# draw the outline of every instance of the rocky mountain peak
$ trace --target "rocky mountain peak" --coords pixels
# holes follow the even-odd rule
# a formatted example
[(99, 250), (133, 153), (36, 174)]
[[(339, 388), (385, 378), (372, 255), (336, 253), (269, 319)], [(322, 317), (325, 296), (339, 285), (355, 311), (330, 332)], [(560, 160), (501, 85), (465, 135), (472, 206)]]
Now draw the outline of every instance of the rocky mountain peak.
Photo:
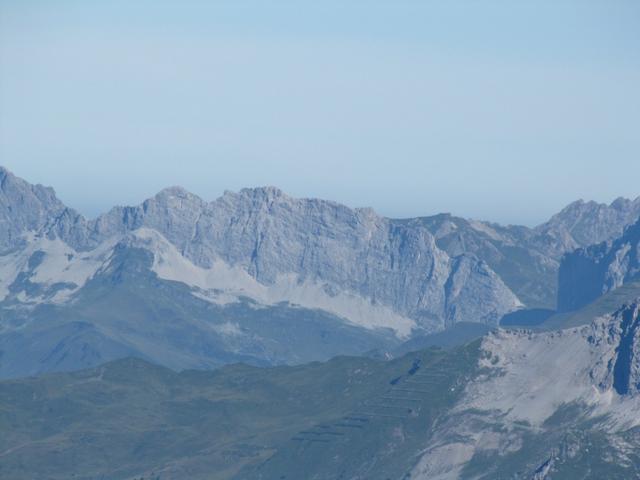
[(618, 197), (611, 203), (610, 207), (618, 210), (622, 210), (630, 208), (634, 208), (636, 204), (640, 203), (640, 197), (636, 198), (635, 200), (631, 200), (624, 197)]
[(277, 198), (289, 198), (282, 190), (274, 186), (262, 186), (264, 187), (245, 188), (241, 189), (239, 193), (240, 195), (267, 200), (273, 200)]
[(10, 195), (22, 195), (35, 197), (41, 203), (46, 203), (48, 200), (50, 203), (61, 204), (57, 198), (53, 188), (44, 186), (39, 184), (33, 185), (18, 177), (4, 167), (0, 167), (0, 191), (3, 195), (2, 200), (16, 200), (16, 197), (10, 197)]
[[(548, 222), (536, 227), (536, 231), (556, 238), (567, 237), (563, 243), (570, 242), (576, 244), (574, 248), (587, 246), (615, 238), (622, 233), (624, 228), (637, 220), (640, 216), (640, 197), (631, 200), (621, 197), (615, 200), (609, 205), (592, 201), (579, 200), (570, 204), (555, 215)], [(564, 251), (571, 251), (570, 247)]]
[(14, 175), (3, 167), (0, 171), (0, 251), (12, 249), (24, 242), (24, 236), (30, 232), (40, 232), (50, 221), (66, 208), (60, 201), (52, 188), (39, 185), (32, 185)]
[(0, 182), (5, 180), (3, 179), (12, 173), (9, 170), (2, 166), (0, 166)]
[(164, 188), (153, 197), (152, 198), (158, 201), (162, 200), (171, 199), (187, 199), (200, 198), (194, 194), (190, 192), (184, 188), (176, 185)]
[(179, 186), (172, 186), (162, 190), (153, 197), (145, 201), (141, 206), (144, 213), (148, 215), (153, 214), (163, 214), (169, 216), (199, 214), (206, 206), (208, 203), (198, 196)]

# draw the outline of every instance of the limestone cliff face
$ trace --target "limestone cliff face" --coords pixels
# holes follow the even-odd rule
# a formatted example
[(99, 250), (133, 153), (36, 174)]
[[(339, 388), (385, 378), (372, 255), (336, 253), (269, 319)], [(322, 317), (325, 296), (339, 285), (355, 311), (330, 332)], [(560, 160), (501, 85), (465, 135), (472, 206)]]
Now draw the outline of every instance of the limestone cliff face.
[(90, 242), (99, 243), (111, 237), (144, 227), (156, 230), (172, 243), (185, 257), (199, 267), (210, 268), (219, 260), (244, 270), (263, 285), (274, 285), (282, 276), (294, 275), (300, 283), (308, 281), (321, 284), (327, 292), (350, 292), (416, 321), (418, 325), (432, 331), (461, 320), (495, 324), (504, 313), (517, 308), (519, 301), (487, 264), (470, 254), (452, 257), (437, 247), (434, 237), (424, 226), (399, 223), (377, 215), (370, 209), (352, 209), (333, 202), (314, 199), (295, 199), (272, 187), (242, 190), (238, 193), (227, 193), (213, 202), (207, 202), (179, 188), (167, 189), (137, 207), (117, 208), (88, 226)]

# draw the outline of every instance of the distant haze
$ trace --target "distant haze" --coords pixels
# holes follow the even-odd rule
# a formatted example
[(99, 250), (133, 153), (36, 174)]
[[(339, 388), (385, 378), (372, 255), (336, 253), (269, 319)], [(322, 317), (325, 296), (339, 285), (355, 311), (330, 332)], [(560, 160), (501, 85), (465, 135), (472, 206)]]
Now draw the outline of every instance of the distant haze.
[(229, 189), (273, 184), (294, 196), (327, 198), (354, 206), (370, 206), (386, 216), (405, 217), (445, 212), (508, 223), (538, 224), (569, 202), (579, 198), (610, 202), (617, 196), (640, 196), (640, 1), (458, 1), (250, 1), (142, 0), (136, 1), (0, 0), (0, 163), (27, 180), (54, 186), (65, 203), (92, 217), (116, 204), (135, 204), (164, 187), (178, 184), (210, 201)]

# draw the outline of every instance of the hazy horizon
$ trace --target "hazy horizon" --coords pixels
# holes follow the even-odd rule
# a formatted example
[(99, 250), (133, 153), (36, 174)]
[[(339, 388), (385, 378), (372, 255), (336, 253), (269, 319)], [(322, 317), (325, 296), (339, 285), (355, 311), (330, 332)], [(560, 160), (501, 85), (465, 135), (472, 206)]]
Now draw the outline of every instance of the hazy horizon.
[[(531, 227), (537, 226), (549, 220), (551, 216), (559, 212), (570, 204), (559, 205), (557, 209), (541, 222), (534, 224), (529, 224), (522, 222), (499, 222), (490, 218), (470, 217), (466, 217), (455, 212), (450, 211), (428, 212), (411, 216), (392, 216), (386, 215), (370, 205), (351, 205), (344, 202), (340, 202), (334, 199), (307, 195), (293, 195), (285, 190), (276, 185), (249, 185), (233, 190), (227, 189), (211, 197), (204, 196), (190, 190), (179, 184), (167, 185), (148, 195), (142, 198), (138, 201), (122, 203), (117, 201), (107, 207), (103, 210), (92, 214), (84, 212), (81, 208), (67, 202), (60, 194), (54, 185), (40, 182), (33, 182), (26, 178), (18, 174), (10, 168), (0, 164), (0, 167), (6, 168), (14, 175), (32, 184), (38, 183), (46, 187), (53, 188), (60, 200), (68, 207), (75, 209), (88, 219), (94, 219), (99, 216), (108, 212), (111, 208), (120, 206), (135, 206), (154, 196), (164, 189), (175, 187), (183, 188), (193, 194), (197, 195), (204, 200), (210, 202), (215, 200), (223, 195), (226, 191), (237, 192), (243, 189), (262, 188), (274, 187), (280, 190), (286, 195), (299, 199), (312, 198), (336, 202), (343, 204), (350, 208), (356, 209), (371, 208), (379, 215), (389, 218), (399, 219), (431, 216), (441, 214), (450, 214), (454, 216), (466, 218), (470, 220), (475, 220), (488, 221), (494, 223), (501, 223), (504, 225), (523, 225)], [(640, 195), (632, 198), (624, 197), (616, 197), (610, 201), (600, 202), (609, 205), (619, 198), (625, 198), (629, 200), (634, 200), (640, 197)], [(589, 202), (596, 200), (590, 199), (578, 198), (569, 203), (580, 201)]]
[(293, 196), (329, 199), (354, 207), (371, 207), (387, 217), (412, 217), (447, 212), (460, 216), (514, 224), (537, 225), (578, 198), (608, 203), (618, 197), (638, 197), (640, 101), (640, 4), (631, 1), (477, 2), (306, 2), (204, 2), (198, 1), (80, 2), (68, 0), (23, 2), (0, 0), (0, 163), (30, 182), (53, 186), (63, 202), (92, 218), (116, 204), (137, 204), (168, 185), (179, 185), (207, 200), (244, 187), (274, 185)]

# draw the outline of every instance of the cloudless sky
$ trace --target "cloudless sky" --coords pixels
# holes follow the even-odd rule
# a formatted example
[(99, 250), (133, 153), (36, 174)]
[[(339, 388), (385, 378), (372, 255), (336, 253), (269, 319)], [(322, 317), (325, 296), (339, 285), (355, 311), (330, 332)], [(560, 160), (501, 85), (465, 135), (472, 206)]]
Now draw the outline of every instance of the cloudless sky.
[(225, 191), (249, 186), (276, 185), (292, 195), (328, 198), (354, 206), (371, 206), (384, 215), (402, 217), (446, 212), (503, 222), (537, 224), (577, 197), (609, 202), (618, 196), (640, 196), (640, 2), (636, 0), (460, 0), (222, 1), (172, 0), (0, 0), (0, 163), (27, 180), (54, 186), (64, 202), (91, 217), (116, 204), (135, 204), (168, 185), (181, 185), (211, 201)]

